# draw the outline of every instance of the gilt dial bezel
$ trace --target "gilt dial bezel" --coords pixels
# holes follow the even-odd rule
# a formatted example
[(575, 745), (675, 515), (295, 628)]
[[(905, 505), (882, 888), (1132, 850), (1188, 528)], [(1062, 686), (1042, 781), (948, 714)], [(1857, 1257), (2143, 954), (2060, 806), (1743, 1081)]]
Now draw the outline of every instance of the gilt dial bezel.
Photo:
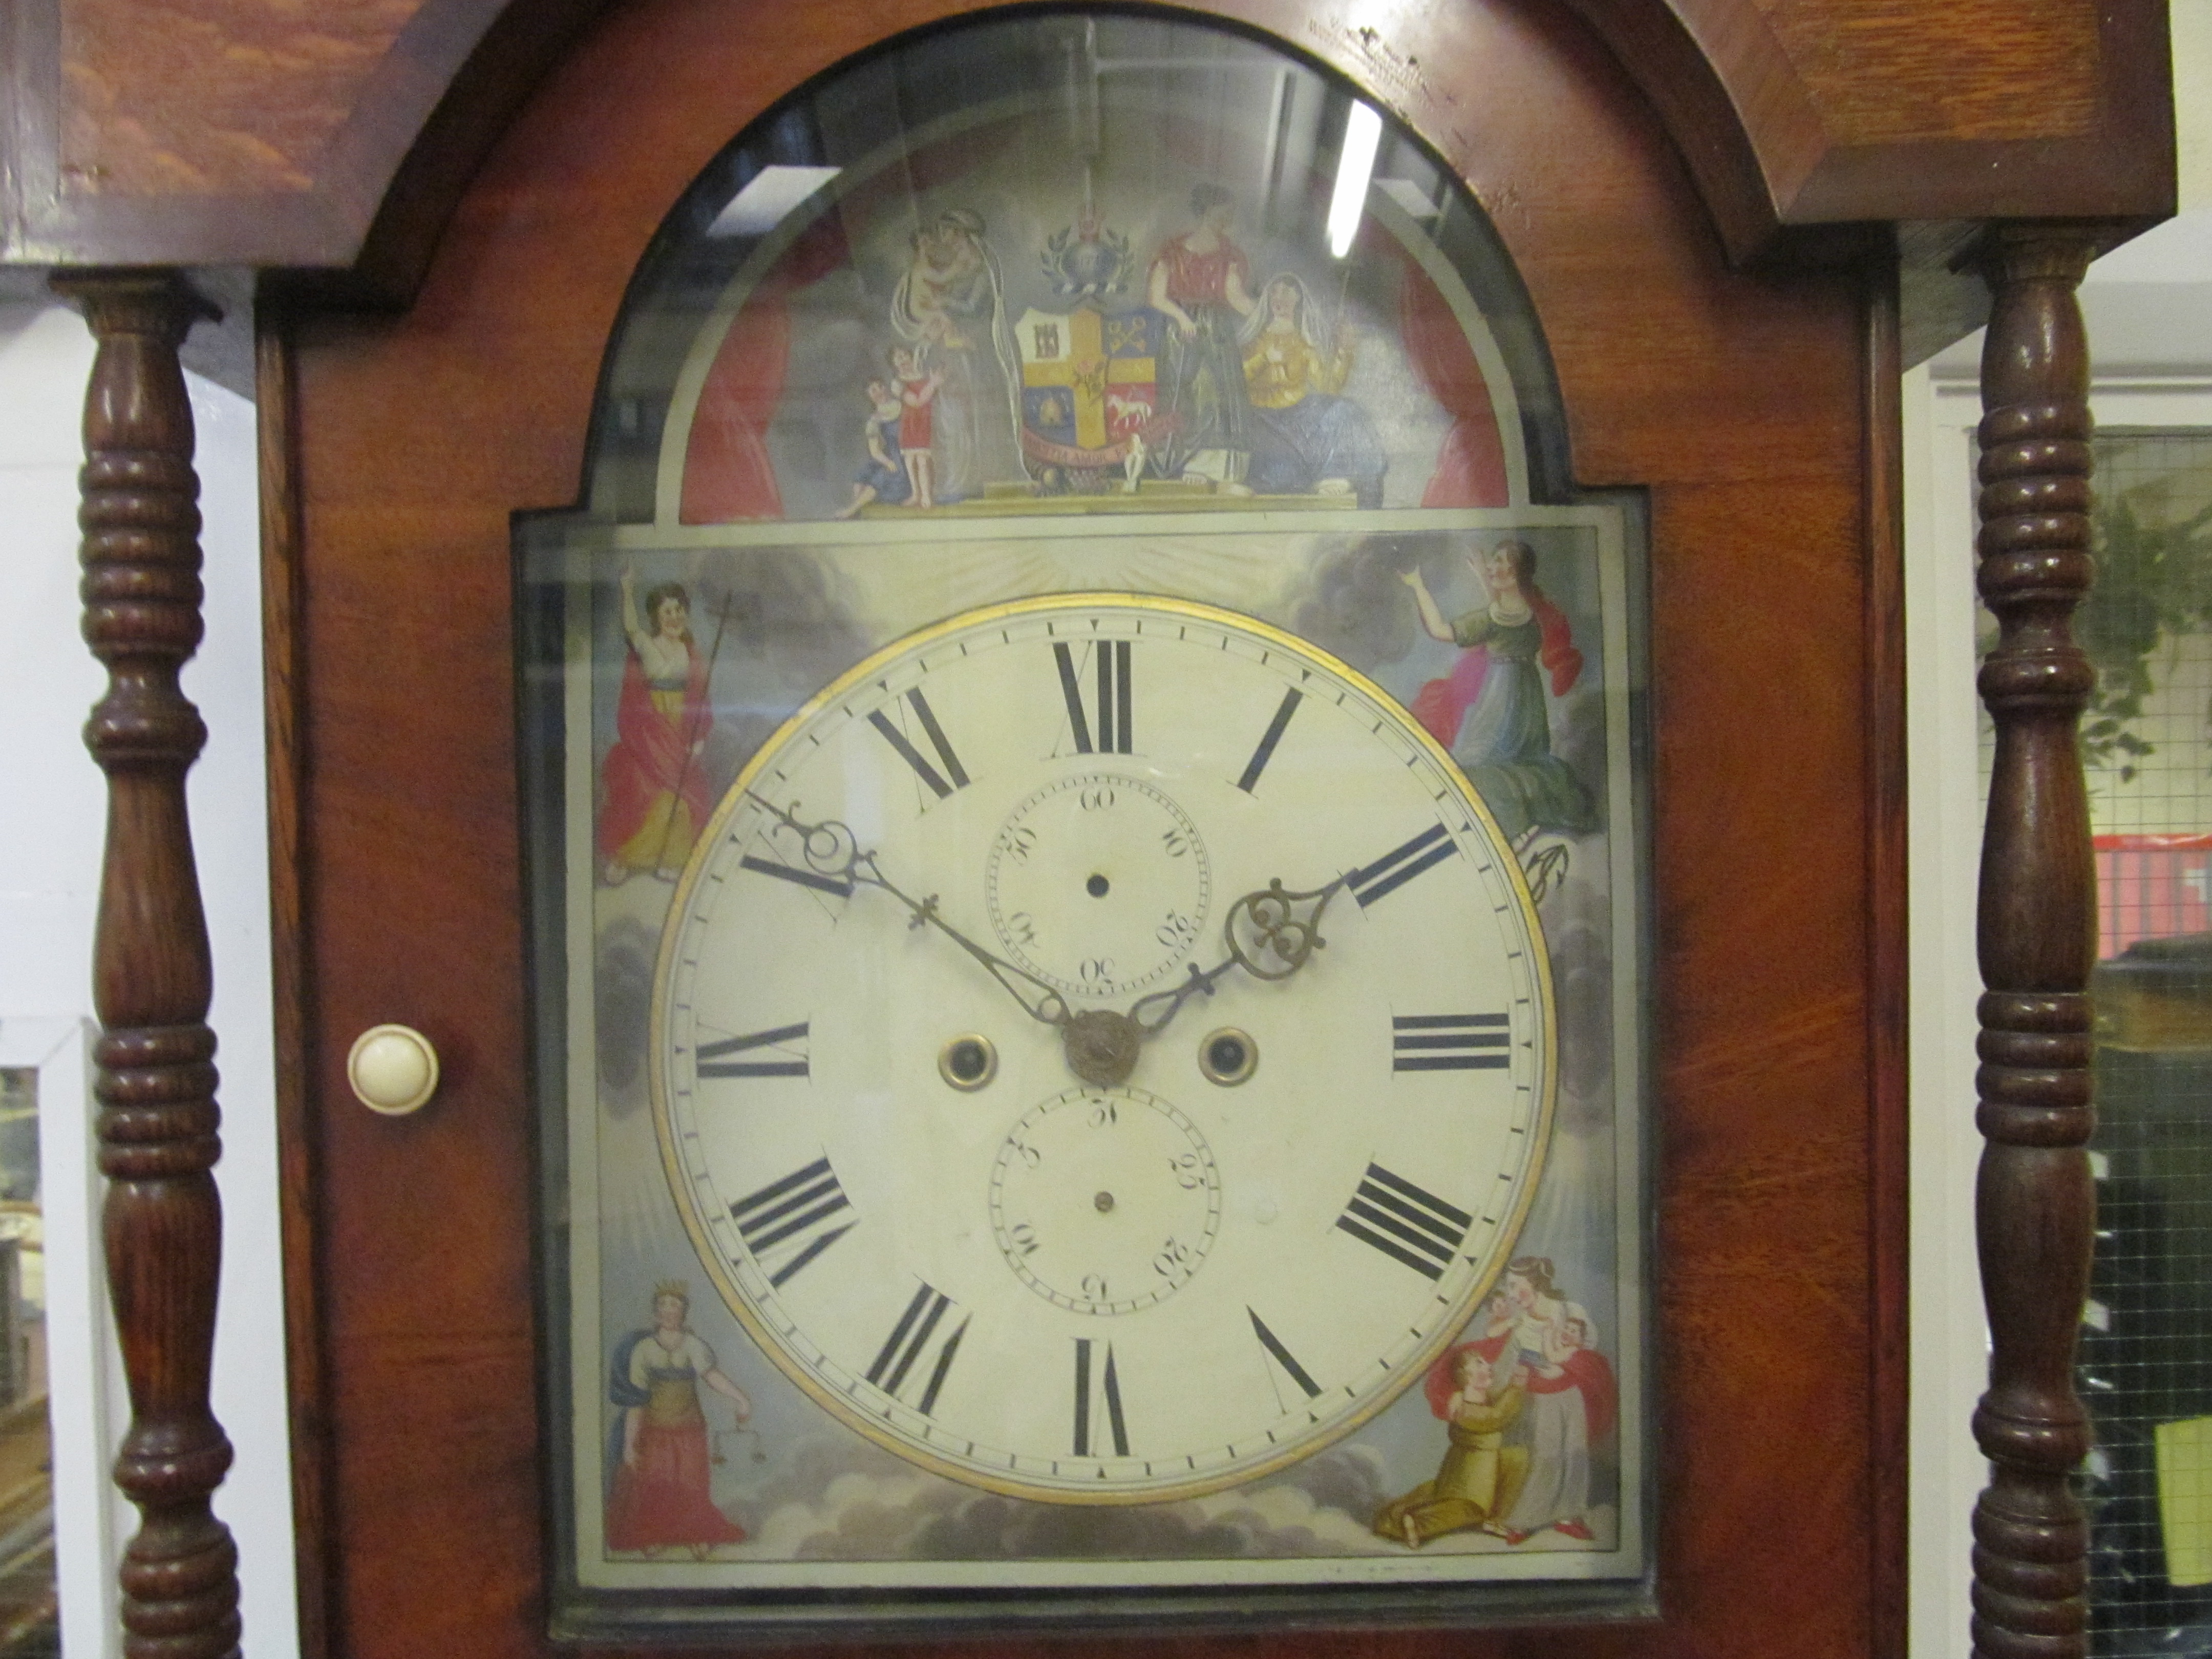
[[(1147, 594), (1090, 591), (981, 606), (920, 629), (876, 651), (811, 696), (752, 756), (714, 808), (678, 883), (661, 941), (652, 1000), (649, 1054), (653, 1116), (665, 1173), (694, 1249), (726, 1304), (763, 1352), (802, 1392), (849, 1427), (908, 1462), (974, 1487), (1058, 1504), (1141, 1504), (1193, 1498), (1249, 1482), (1316, 1454), (1389, 1407), (1459, 1334), (1503, 1273), (1544, 1169), (1558, 1089), (1557, 1020), (1544, 938), (1524, 879), (1492, 816), (1450, 756), (1376, 684), (1306, 641), (1243, 614), (1198, 603)], [(1485, 1247), (1490, 1254), (1378, 1384), (1351, 1396), (1352, 1405), (1311, 1431), (1186, 1476), (1082, 1486), (1021, 1478), (949, 1456), (849, 1397), (790, 1347), (784, 1328), (711, 1237), (688, 1178), (670, 1105), (669, 988), (692, 917), (694, 896), (753, 786), (817, 719), (893, 669), (957, 633), (1058, 612), (1075, 616), (1109, 611), (1191, 621), (1233, 632), (1337, 683), (1361, 699), (1416, 750), (1449, 787), (1472, 838), (1498, 870), (1516, 920), (1510, 925), (1527, 954), (1526, 988), (1534, 1009), (1534, 1097), (1526, 1130), (1529, 1152)], [(1202, 1016), (1188, 1015), (1192, 1042), (1208, 1028)]]

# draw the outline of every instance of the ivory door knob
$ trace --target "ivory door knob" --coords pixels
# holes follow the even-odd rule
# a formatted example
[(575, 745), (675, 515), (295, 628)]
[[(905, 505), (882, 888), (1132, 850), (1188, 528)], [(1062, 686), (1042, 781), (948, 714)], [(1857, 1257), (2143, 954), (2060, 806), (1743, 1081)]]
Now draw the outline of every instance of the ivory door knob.
[(439, 1081), (439, 1064), (435, 1048), (421, 1033), (404, 1024), (385, 1024), (364, 1030), (353, 1043), (347, 1062), (347, 1077), (357, 1097), (374, 1112), (395, 1116), (412, 1113), (428, 1101)]

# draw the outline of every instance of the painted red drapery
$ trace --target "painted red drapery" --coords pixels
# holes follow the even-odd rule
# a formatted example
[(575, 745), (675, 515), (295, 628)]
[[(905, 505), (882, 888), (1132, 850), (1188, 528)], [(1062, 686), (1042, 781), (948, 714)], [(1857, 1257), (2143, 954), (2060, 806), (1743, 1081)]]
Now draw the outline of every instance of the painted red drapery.
[[(1411, 704), (1411, 711), (1426, 731), (1449, 749), (1456, 740), (1462, 720), (1480, 694), (1491, 666), (1487, 649), (1479, 646), (1463, 651), (1449, 675), (1424, 683)], [(1527, 596), (1540, 631), (1540, 664), (1549, 673), (1552, 695), (1561, 697), (1576, 683), (1585, 659), (1571, 641), (1571, 625), (1564, 613), (1539, 592), (1531, 589)]]
[(1401, 287), (1400, 331), (1406, 356), (1429, 391), (1453, 419), (1421, 503), (1427, 507), (1504, 506), (1510, 503), (1504, 453), (1488, 385), (1461, 324), (1444, 297), (1427, 275), (1407, 258)]
[(634, 1551), (668, 1546), (696, 1547), (743, 1541), (748, 1534), (714, 1504), (709, 1495), (711, 1474), (707, 1431), (702, 1422), (663, 1425), (647, 1421), (638, 1428), (637, 1463), (618, 1467), (606, 1514), (605, 1546), (611, 1551)]
[(767, 445), (769, 429), (783, 396), (790, 349), (789, 295), (849, 262), (841, 222), (831, 213), (820, 219), (795, 241), (732, 319), (702, 386), (687, 441), (679, 510), (681, 523), (702, 524), (784, 517), (784, 509)]

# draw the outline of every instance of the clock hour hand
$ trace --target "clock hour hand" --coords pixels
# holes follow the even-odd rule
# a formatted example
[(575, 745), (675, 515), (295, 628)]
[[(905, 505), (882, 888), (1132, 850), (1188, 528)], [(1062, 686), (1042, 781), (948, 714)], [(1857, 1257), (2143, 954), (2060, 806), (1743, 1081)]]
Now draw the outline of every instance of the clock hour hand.
[(984, 948), (941, 916), (936, 894), (916, 899), (882, 875), (874, 850), (860, 848), (850, 827), (837, 820), (807, 823), (788, 810), (755, 794), (751, 798), (779, 820), (783, 828), (799, 838), (798, 850), (813, 872), (829, 878), (882, 890), (908, 910), (911, 928), (935, 928), (976, 960), (1033, 1019), (1056, 1027), (1065, 1027), (1073, 1017), (1064, 999), (1051, 986)]
[(1288, 891), (1279, 877), (1266, 887), (1246, 894), (1231, 904), (1224, 922), (1224, 939), (1230, 954), (1210, 969), (1200, 970), (1194, 964), (1182, 984), (1137, 1000), (1127, 1016), (1148, 1038), (1164, 1028), (1185, 1003), (1198, 994), (1212, 994), (1214, 983), (1235, 966), (1261, 980), (1276, 982), (1293, 976), (1325, 943), (1317, 929), (1329, 902), (1347, 883), (1341, 876), (1319, 890)]

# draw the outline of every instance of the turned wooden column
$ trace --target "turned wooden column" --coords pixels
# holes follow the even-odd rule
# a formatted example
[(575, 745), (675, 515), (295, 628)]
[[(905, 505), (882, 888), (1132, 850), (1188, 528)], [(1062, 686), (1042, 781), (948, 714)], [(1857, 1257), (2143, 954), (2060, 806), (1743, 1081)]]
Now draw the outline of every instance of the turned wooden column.
[(2088, 1449), (2087, 1422), (2072, 1383), (2076, 1333), (2087, 1288), (2094, 1200), (2085, 1146), (2092, 1128), (2088, 976), (2095, 952), (2094, 869), (2076, 728), (2094, 673), (2070, 633), (2070, 616), (2092, 582), (2087, 347), (2075, 291), (2094, 246), (2085, 228), (2007, 225), (1992, 229), (1981, 257), (1995, 302), (1982, 362), (1978, 586), (2002, 631), (1980, 672), (1978, 687), (1996, 723), (1996, 750), (1980, 875), (1978, 945), (1982, 978), (1978, 1125), (1985, 1139), (1976, 1197), (1979, 1256), (1992, 1345), (1990, 1383), (1974, 1417), (1974, 1433), (1992, 1468), (1974, 1515), (1974, 1652), (1989, 1659), (2069, 1659), (2085, 1651), (2087, 1525), (2068, 1479)]
[(231, 1446), (210, 1411), (209, 1393), (221, 1243), (221, 1206), (211, 1171), (220, 1152), (209, 948), (187, 818), (185, 778), (204, 744), (205, 728), (178, 679), (203, 635), (193, 423), (177, 350), (194, 320), (214, 313), (172, 272), (71, 272), (53, 283), (82, 309), (98, 345), (82, 423), (87, 460), (81, 475), (84, 635), (110, 681), (85, 730), (88, 748), (107, 776), (109, 806), (94, 954), (94, 1006), (102, 1027), (95, 1050), (106, 1267), (133, 1412), (113, 1474), (142, 1516), (119, 1571), (126, 1651), (136, 1659), (222, 1659), (239, 1651), (236, 1549), (210, 1503), (232, 1459)]

